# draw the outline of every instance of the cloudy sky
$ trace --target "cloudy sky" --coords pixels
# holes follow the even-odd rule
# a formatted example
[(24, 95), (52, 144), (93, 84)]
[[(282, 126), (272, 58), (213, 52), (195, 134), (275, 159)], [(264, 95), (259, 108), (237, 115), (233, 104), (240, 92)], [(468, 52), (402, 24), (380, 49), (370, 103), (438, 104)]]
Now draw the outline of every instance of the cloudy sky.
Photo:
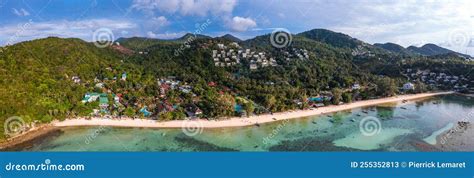
[(316, 28), (323, 28), (344, 33), (370, 43), (377, 43), (394, 42), (406, 47), (410, 45), (419, 46), (426, 43), (434, 43), (464, 53), (474, 55), (474, 0), (407, 0), (401, 1), (393, 0), (66, 0), (0, 0), (0, 47), (26, 40), (52, 36), (81, 38), (88, 41), (93, 40), (94, 33), (99, 29), (110, 29), (113, 33), (113, 38), (137, 36), (168, 39), (179, 37), (188, 32), (199, 32), (212, 36), (219, 36), (229, 33), (244, 39), (263, 34), (270, 33), (276, 28), (285, 28), (294, 34)]

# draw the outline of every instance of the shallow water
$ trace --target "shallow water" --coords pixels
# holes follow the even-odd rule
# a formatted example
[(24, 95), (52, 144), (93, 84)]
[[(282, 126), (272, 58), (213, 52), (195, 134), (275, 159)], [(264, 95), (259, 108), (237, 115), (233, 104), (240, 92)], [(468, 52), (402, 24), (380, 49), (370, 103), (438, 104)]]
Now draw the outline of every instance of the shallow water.
[(441, 129), (434, 132), (429, 136), (423, 139), (426, 142), (432, 145), (436, 145), (437, 143), (437, 137), (442, 134), (454, 127), (454, 124), (452, 123), (448, 123), (445, 127), (441, 128)]
[[(64, 128), (60, 134), (41, 139), (26, 147), (15, 149), (26, 151), (474, 151), (474, 147), (465, 148), (465, 143), (450, 143), (449, 148), (439, 144), (431, 145), (423, 139), (431, 136), (431, 144), (438, 135), (442, 135), (446, 130), (439, 131), (451, 124), (457, 124), (457, 122), (472, 116), (474, 111), (474, 102), (471, 98), (455, 95), (450, 95), (405, 103), (392, 103), (371, 107), (359, 108), (347, 111), (324, 115), (263, 124), (259, 127), (254, 126), (235, 128), (205, 129), (187, 130), (197, 135), (189, 136), (180, 129), (121, 128), (101, 127), (86, 127)], [(458, 134), (457, 137), (464, 137), (468, 139), (450, 139), (453, 140), (470, 140), (471, 135)], [(459, 149), (458, 145), (464, 145), (463, 150)]]

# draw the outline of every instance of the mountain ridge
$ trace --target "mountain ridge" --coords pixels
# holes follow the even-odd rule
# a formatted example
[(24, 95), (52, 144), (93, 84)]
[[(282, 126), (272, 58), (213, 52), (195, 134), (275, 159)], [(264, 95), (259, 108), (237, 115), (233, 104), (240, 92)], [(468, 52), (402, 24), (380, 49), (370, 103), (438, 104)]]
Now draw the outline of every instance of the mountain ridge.
[[(343, 33), (333, 31), (326, 29), (313, 29), (296, 34), (292, 34), (293, 38), (297, 40), (300, 39), (307, 39), (330, 45), (337, 48), (343, 48), (354, 49), (363, 46), (369, 50), (376, 51), (377, 49), (382, 49), (394, 54), (405, 56), (411, 56), (415, 55), (430, 56), (438, 55), (442, 54), (455, 53), (464, 58), (473, 58), (469, 55), (465, 54), (441, 47), (432, 43), (428, 43), (420, 47), (411, 46), (407, 48), (395, 43), (390, 42), (382, 43), (376, 43), (372, 45)], [(126, 46), (133, 49), (133, 45), (139, 48), (145, 48), (155, 44), (183, 42), (189, 39), (208, 39), (221, 40), (242, 43), (250, 45), (263, 45), (261, 44), (271, 45), (268, 41), (264, 43), (256, 44), (251, 44), (256, 40), (263, 41), (269, 39), (270, 34), (259, 35), (246, 40), (242, 40), (230, 34), (226, 34), (222, 36), (212, 37), (207, 35), (187, 33), (181, 37), (170, 39), (161, 39), (141, 37), (119, 38), (116, 42), (137, 41), (142, 41), (142, 45), (131, 44), (132, 46)]]
[(453, 53), (461, 56), (466, 58), (470, 58), (471, 56), (467, 54), (463, 54), (452, 50), (441, 47), (435, 44), (429, 43), (426, 44), (420, 47), (412, 46), (410, 46), (407, 48), (406, 49), (412, 52), (420, 54), (426, 56), (433, 56), (437, 55)]

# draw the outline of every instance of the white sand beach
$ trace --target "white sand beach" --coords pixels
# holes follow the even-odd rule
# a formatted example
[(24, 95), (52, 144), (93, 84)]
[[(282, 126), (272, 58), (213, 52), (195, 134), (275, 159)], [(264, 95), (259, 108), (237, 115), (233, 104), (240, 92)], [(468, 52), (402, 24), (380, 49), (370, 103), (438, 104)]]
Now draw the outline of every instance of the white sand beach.
[(210, 128), (233, 127), (237, 127), (246, 126), (271, 122), (288, 119), (298, 118), (318, 115), (341, 111), (356, 108), (376, 105), (385, 103), (398, 102), (405, 100), (412, 100), (441, 95), (451, 94), (454, 92), (438, 92), (436, 93), (427, 93), (408, 95), (403, 95), (385, 98), (360, 101), (347, 104), (337, 105), (332, 105), (313, 109), (289, 111), (271, 114), (265, 114), (257, 116), (253, 116), (246, 118), (237, 117), (221, 120), (207, 120), (199, 119), (193, 120), (163, 121), (163, 122), (145, 119), (134, 119), (128, 118), (116, 119), (94, 118), (89, 119), (81, 118), (77, 118), (69, 119), (52, 123), (52, 125), (58, 127), (81, 126), (104, 126), (127, 127), (163, 128), (176, 128), (189, 127)]

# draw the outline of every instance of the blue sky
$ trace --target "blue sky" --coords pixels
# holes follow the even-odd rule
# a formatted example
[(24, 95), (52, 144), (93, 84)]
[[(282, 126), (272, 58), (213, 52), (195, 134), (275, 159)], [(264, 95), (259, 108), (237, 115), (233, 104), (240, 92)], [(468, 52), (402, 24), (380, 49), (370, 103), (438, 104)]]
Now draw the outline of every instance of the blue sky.
[(77, 37), (91, 42), (94, 32), (102, 28), (110, 29), (113, 33), (114, 38), (137, 36), (156, 38), (177, 38), (188, 32), (195, 32), (203, 23), (208, 23), (204, 29), (200, 29), (204, 35), (218, 36), (229, 33), (244, 39), (271, 32), (276, 28), (285, 28), (293, 33), (297, 33), (316, 28), (324, 28), (344, 33), (370, 43), (394, 42), (404, 46), (434, 43), (457, 51), (474, 55), (474, 1), (466, 0), (425, 0), (421, 1), (413, 0), (396, 1), (392, 0), (0, 0), (0, 47), (22, 41), (50, 36), (69, 37)]

